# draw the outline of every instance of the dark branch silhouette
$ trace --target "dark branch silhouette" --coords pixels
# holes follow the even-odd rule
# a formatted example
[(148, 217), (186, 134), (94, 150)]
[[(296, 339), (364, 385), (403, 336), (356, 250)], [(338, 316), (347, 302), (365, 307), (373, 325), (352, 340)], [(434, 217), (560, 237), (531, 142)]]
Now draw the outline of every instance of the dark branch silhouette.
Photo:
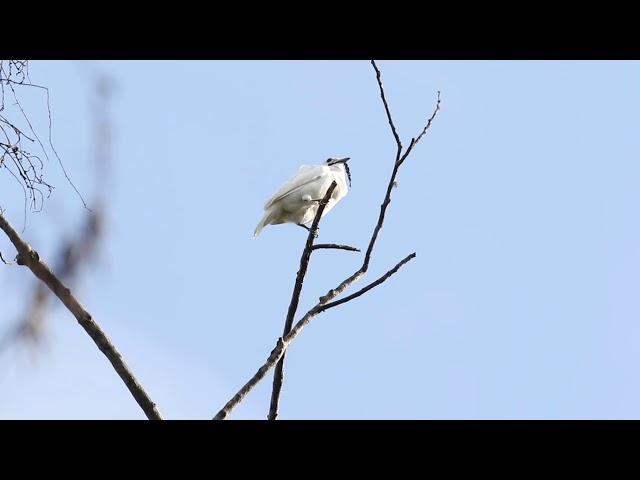
[(380, 278), (365, 287), (342, 301), (324, 304), (318, 303), (310, 310), (298, 321), (287, 335), (279, 338), (276, 345), (265, 362), (254, 375), (224, 406), (216, 415), (213, 420), (224, 420), (229, 414), (243, 399), (266, 375), (279, 361), (283, 356), (290, 343), (299, 335), (304, 328), (314, 317), (323, 312), (340, 304), (358, 297), (367, 291), (382, 283), (399, 270), (402, 266), (416, 256), (414, 252), (400, 262)]
[(317, 244), (313, 245), (312, 250), (323, 249), (337, 249), (351, 251), (360, 252), (360, 249), (350, 246), (346, 245), (334, 244)]
[(0, 253), (0, 260), (6, 265), (11, 265), (14, 263), (10, 261), (6, 261), (2, 255), (1, 251)]
[[(287, 335), (291, 329), (299, 302), (303, 284), (313, 248), (313, 243), (317, 235), (318, 225), (327, 204), (337, 184), (334, 180), (327, 190), (317, 210), (305, 244), (305, 247), (301, 256), (299, 269), (297, 274), (292, 296), (285, 321), (283, 337)], [(274, 375), (273, 386), (269, 415), (268, 419), (274, 419), (277, 414), (278, 406), (278, 402), (282, 386), (283, 378), (283, 364), (285, 357), (284, 351), (278, 362)]]
[(376, 78), (380, 91), (381, 98), (384, 106), (387, 117), (388, 122), (397, 145), (398, 151), (399, 153), (402, 149), (402, 144), (393, 121), (391, 113), (387, 102), (386, 97), (382, 83), (381, 73), (374, 61), (372, 59), (371, 63), (376, 73)]
[[(267, 360), (256, 373), (232, 398), (218, 413), (213, 419), (224, 419), (231, 411), (244, 397), (266, 374), (277, 363), (279, 367), (284, 362), (284, 354), (289, 344), (299, 333), (301, 329), (320, 313), (359, 297), (384, 281), (392, 275), (402, 266), (416, 256), (415, 252), (408, 256), (391, 269), (382, 277), (354, 293), (340, 300), (330, 302), (363, 276), (368, 270), (371, 257), (378, 235), (383, 225), (387, 208), (391, 201), (392, 190), (397, 186), (396, 178), (399, 168), (404, 162), (415, 146), (431, 126), (432, 122), (440, 109), (440, 92), (438, 92), (437, 104), (433, 112), (419, 136), (412, 139), (407, 149), (403, 152), (403, 148), (389, 108), (381, 78), (381, 73), (373, 59), (371, 63), (375, 71), (382, 101), (390, 128), (396, 142), (397, 149), (392, 171), (383, 201), (380, 207), (380, 213), (376, 224), (373, 230), (361, 267), (335, 287), (319, 298), (318, 304), (308, 311), (289, 333), (280, 338), (276, 347), (271, 353)], [(282, 384), (282, 374), (278, 375), (278, 369), (274, 375), (274, 382), (270, 407), (269, 419), (277, 419), (278, 411), (278, 405)], [(276, 381), (279, 375), (280, 381)]]
[[(41, 211), (45, 197), (50, 197), (54, 187), (45, 180), (43, 173), (44, 165), (39, 156), (30, 151), (30, 147), (25, 146), (25, 141), (38, 144), (45, 159), (49, 160), (47, 149), (34, 128), (18, 97), (18, 89), (29, 88), (35, 88), (45, 92), (48, 118), (48, 145), (55, 156), (62, 171), (67, 181), (72, 187), (80, 199), (84, 207), (87, 208), (84, 198), (69, 176), (59, 155), (54, 146), (52, 136), (52, 117), (51, 113), (49, 89), (44, 86), (32, 83), (29, 74), (29, 64), (27, 60), (0, 60), (0, 169), (5, 168), (20, 185), (24, 191), (25, 207), (24, 218), (26, 223), (26, 210), (28, 205), (35, 212)], [(5, 86), (13, 101), (9, 104), (17, 108), (17, 116), (22, 117), (33, 137), (26, 134), (22, 129), (17, 126), (17, 122), (9, 119), (7, 107)]]
[[(43, 143), (40, 139), (24, 109), (17, 95), (16, 87), (28, 87), (40, 89), (45, 92), (48, 118), (48, 144), (54, 154), (65, 177), (80, 199), (84, 207), (88, 208), (82, 195), (73, 182), (67, 172), (61, 159), (54, 146), (52, 138), (52, 120), (49, 89), (44, 86), (32, 83), (28, 73), (28, 61), (12, 60), (6, 61), (0, 60), (0, 85), (2, 100), (0, 107), (0, 111), (4, 110), (5, 105), (4, 101), (5, 97), (4, 85), (8, 86), (11, 91), (15, 106), (17, 106), (35, 139), (27, 136), (22, 132), (18, 133), (32, 142), (37, 141), (46, 159), (49, 160), (49, 156)], [(48, 194), (50, 194), (53, 187), (42, 180), (42, 174), (38, 178), (34, 169), (33, 175), (38, 184), (42, 185), (48, 188)], [(6, 124), (17, 133), (19, 129), (2, 117)], [(22, 150), (19, 136), (17, 142), (13, 145), (18, 151)], [(30, 186), (34, 192), (40, 192), (40, 190)], [(29, 152), (24, 152), (25, 156), (30, 157)], [(5, 62), (8, 62), (9, 67), (5, 68)], [(42, 169), (42, 162), (40, 162), (40, 169)], [(24, 177), (23, 181), (28, 181)], [(35, 204), (31, 207), (35, 209)]]

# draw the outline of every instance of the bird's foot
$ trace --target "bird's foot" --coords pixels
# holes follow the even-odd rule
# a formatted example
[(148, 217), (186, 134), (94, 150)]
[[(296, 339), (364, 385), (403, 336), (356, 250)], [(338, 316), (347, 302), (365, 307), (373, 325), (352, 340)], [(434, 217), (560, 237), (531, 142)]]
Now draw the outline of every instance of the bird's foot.
[[(306, 226), (306, 225), (298, 223), (297, 225), (303, 228), (309, 232), (311, 232), (311, 228)], [(313, 236), (315, 237), (313, 238), (318, 238), (318, 231), (317, 233), (318, 228), (317, 227), (316, 231)]]
[(323, 200), (321, 199), (312, 199), (310, 195), (304, 195), (301, 199), (305, 202), (314, 203), (318, 203), (318, 204)]

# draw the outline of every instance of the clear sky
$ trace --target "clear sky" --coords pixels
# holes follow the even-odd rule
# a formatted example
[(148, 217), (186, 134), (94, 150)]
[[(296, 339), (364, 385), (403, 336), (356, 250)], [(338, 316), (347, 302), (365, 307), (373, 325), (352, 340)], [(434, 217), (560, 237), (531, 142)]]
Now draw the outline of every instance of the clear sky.
[[(289, 348), (280, 414), (283, 419), (367, 419), (640, 418), (640, 294), (640, 223), (636, 217), (640, 198), (640, 62), (517, 61), (380, 61), (385, 87), (400, 134), (405, 143), (419, 132), (434, 108), (437, 89), (442, 91), (442, 112), (401, 171), (367, 278), (370, 282), (414, 250), (418, 257), (383, 285), (352, 302), (319, 316)], [(350, 156), (353, 184), (349, 195), (322, 221), (319, 240), (365, 247), (377, 217), (396, 150), (368, 61), (228, 61), (176, 62), (108, 61), (91, 65), (111, 75), (117, 84), (112, 104), (115, 170), (109, 186), (109, 217), (101, 260), (85, 273), (76, 294), (117, 346), (167, 419), (211, 418), (264, 361), (280, 336), (306, 233), (292, 225), (268, 226), (257, 240), (251, 238), (266, 199), (303, 164), (319, 163), (331, 156)], [(23, 346), (0, 355), (0, 418), (145, 418), (112, 367), (57, 299), (49, 315), (43, 346), (34, 352)], [(32, 61), (31, 80), (50, 87), (54, 145), (78, 188), (89, 199), (93, 191), (93, 127), (86, 65), (81, 63)], [(46, 178), (57, 187), (41, 213), (27, 213), (24, 235), (46, 260), (81, 220), (82, 206), (53, 157), (45, 166)], [(337, 250), (314, 253), (297, 318), (360, 264), (362, 255)], [(18, 319), (34, 280), (25, 268), (0, 265), (0, 329), (5, 330)], [(0, 204), (15, 227), (23, 228), (22, 190), (0, 170)], [(271, 374), (242, 403), (229, 418), (267, 418)], [(36, 129), (46, 134), (47, 111), (41, 91), (22, 98)], [(15, 252), (3, 234), (0, 249), (6, 258)]]

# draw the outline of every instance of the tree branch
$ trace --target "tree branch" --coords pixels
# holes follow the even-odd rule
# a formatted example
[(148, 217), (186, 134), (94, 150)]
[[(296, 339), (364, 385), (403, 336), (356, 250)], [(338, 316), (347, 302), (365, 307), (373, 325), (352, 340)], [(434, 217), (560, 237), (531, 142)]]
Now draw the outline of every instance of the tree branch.
[[(111, 163), (110, 149), (112, 124), (109, 111), (111, 88), (111, 78), (97, 70), (91, 80), (92, 101), (90, 101), (95, 132), (94, 163), (95, 197), (92, 202), (93, 208), (89, 209), (83, 220), (83, 225), (78, 227), (76, 232), (59, 246), (55, 256), (48, 261), (54, 265), (52, 269), (61, 281), (72, 289), (80, 278), (81, 269), (97, 258), (103, 237), (106, 213), (105, 200), (108, 190), (108, 180)], [(3, 343), (8, 346), (13, 343), (28, 341), (36, 345), (44, 334), (51, 291), (43, 282), (36, 280), (24, 313), (17, 323), (9, 328), (6, 336), (10, 341), (0, 342), (0, 354), (2, 354)], [(7, 147), (1, 141), (0, 148)], [(87, 64), (83, 64), (85, 68), (92, 68)]]
[(106, 356), (137, 402), (149, 419), (161, 420), (162, 418), (155, 404), (150, 398), (128, 367), (115, 347), (103, 331), (65, 285), (56, 277), (50, 269), (40, 258), (37, 252), (31, 248), (29, 244), (24, 241), (8, 222), (0, 212), (0, 227), (9, 238), (18, 252), (16, 259), (16, 264), (27, 266), (37, 278), (46, 284), (76, 318), (78, 322), (86, 331), (102, 352)]
[(4, 259), (4, 256), (3, 258), (1, 251), (0, 254), (0, 259), (4, 264), (8, 265), (12, 265), (14, 263), (10, 261), (9, 262)]
[(373, 250), (384, 221), (387, 208), (391, 201), (391, 193), (396, 183), (396, 178), (399, 168), (419, 141), (430, 127), (440, 107), (440, 92), (438, 92), (438, 99), (436, 107), (423, 130), (417, 138), (412, 139), (408, 148), (402, 154), (402, 144), (398, 135), (385, 94), (380, 71), (373, 59), (371, 63), (376, 73), (376, 78), (389, 125), (396, 141), (397, 149), (394, 165), (383, 201), (380, 207), (380, 213), (367, 248), (363, 262), (360, 268), (320, 298), (318, 304), (314, 307), (295, 325), (291, 331), (280, 338), (278, 344), (271, 354), (267, 361), (258, 371), (223, 408), (214, 419), (223, 419), (266, 374), (276, 363), (284, 353), (288, 344), (311, 319), (326, 309), (337, 306), (360, 296), (381, 283), (394, 273), (403, 265), (415, 257), (415, 253), (408, 256), (385, 275), (371, 284), (343, 299), (335, 302), (329, 303), (362, 277), (367, 272)]
[(312, 250), (323, 249), (338, 249), (350, 251), (360, 252), (361, 251), (357, 248), (346, 245), (334, 244), (315, 244), (312, 248)]
[[(283, 337), (287, 335), (291, 329), (296, 311), (298, 306), (304, 280), (313, 248), (313, 243), (317, 235), (317, 227), (327, 204), (337, 184), (334, 180), (327, 190), (317, 209), (300, 261), (300, 267), (297, 274), (290, 304), (288, 310), (283, 333)], [(270, 408), (268, 416), (268, 420), (275, 420), (277, 416), (279, 400), (283, 379), (283, 367), (285, 356), (283, 351), (282, 356), (278, 362), (274, 375)]]
[(392, 117), (386, 98), (385, 92), (383, 86), (381, 77), (381, 73), (376, 64), (374, 60), (371, 60), (371, 63), (376, 73), (376, 79), (379, 87), (380, 93), (381, 98), (384, 106), (388, 121), (397, 145), (398, 151), (399, 153), (402, 149), (402, 144), (393, 121)]
[(320, 311), (325, 311), (354, 299), (362, 295), (387, 280), (390, 276), (394, 274), (405, 264), (417, 256), (415, 252), (406, 257), (393, 268), (384, 275), (375, 281), (364, 287), (356, 292), (341, 299), (330, 303), (321, 304)]
[(415, 146), (425, 134), (431, 126), (432, 122), (435, 118), (440, 109), (441, 98), (440, 97), (441, 92), (439, 90), (437, 93), (437, 99), (436, 106), (432, 114), (428, 120), (424, 128), (417, 138), (411, 140), (410, 144), (407, 150), (402, 157), (398, 162), (401, 165), (406, 159), (409, 154)]
[(312, 319), (324, 311), (351, 300), (355, 299), (371, 289), (382, 283), (399, 270), (405, 264), (415, 257), (415, 253), (413, 253), (401, 261), (384, 275), (359, 291), (339, 301), (326, 304), (318, 303), (301, 318), (290, 331), (287, 335), (279, 338), (276, 345), (265, 362), (254, 375), (227, 403), (216, 415), (212, 420), (224, 420), (229, 414), (243, 399), (266, 375), (279, 361), (284, 356), (285, 352), (289, 345), (301, 332), (305, 326), (309, 324)]

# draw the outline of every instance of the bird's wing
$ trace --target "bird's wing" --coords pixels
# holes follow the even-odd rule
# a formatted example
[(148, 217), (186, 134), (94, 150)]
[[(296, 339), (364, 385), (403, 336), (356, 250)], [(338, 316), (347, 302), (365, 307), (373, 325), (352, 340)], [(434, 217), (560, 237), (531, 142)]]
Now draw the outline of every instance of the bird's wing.
[(296, 175), (291, 178), (269, 199), (265, 205), (265, 210), (281, 199), (298, 191), (305, 186), (321, 178), (326, 172), (326, 167), (322, 165), (302, 165)]

